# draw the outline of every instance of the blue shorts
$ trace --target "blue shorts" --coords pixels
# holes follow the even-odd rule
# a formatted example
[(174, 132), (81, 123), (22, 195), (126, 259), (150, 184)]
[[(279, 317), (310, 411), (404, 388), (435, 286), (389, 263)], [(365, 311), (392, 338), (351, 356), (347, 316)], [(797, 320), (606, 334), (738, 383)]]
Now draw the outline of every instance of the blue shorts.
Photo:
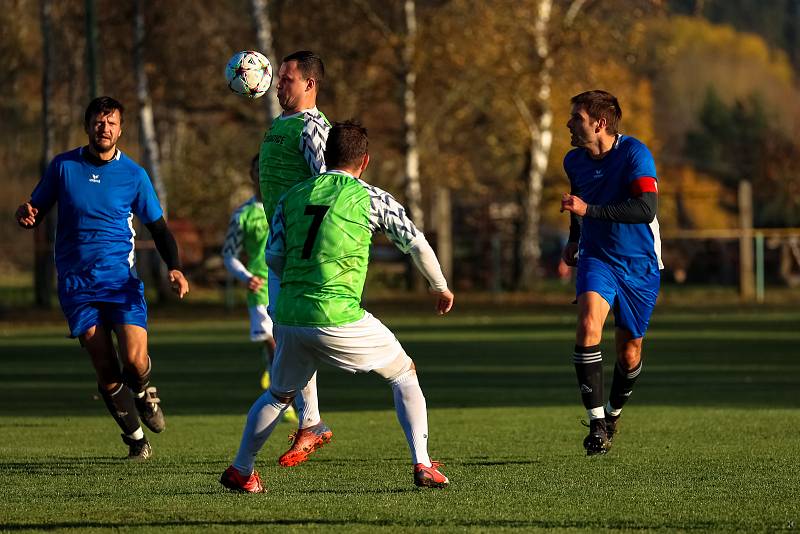
[(578, 261), (577, 270), (576, 290), (577, 296), (589, 291), (598, 292), (609, 304), (614, 314), (616, 327), (629, 330), (635, 339), (643, 337), (648, 327), (658, 294), (660, 285), (660, 272), (654, 262), (633, 260), (617, 266), (596, 258), (580, 256)]
[(76, 338), (85, 333), (92, 327), (96, 325), (111, 326), (117, 324), (134, 325), (147, 329), (147, 307), (144, 297), (143, 291), (122, 290), (112, 296), (104, 296), (102, 300), (61, 299), (61, 305), (70, 329), (70, 337)]

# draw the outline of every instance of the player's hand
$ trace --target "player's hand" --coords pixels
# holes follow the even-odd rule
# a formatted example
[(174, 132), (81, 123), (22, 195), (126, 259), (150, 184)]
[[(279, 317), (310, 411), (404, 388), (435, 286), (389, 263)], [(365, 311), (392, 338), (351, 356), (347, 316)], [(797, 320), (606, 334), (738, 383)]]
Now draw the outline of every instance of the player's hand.
[(431, 290), (431, 294), (436, 298), (436, 304), (435, 308), (438, 315), (443, 315), (449, 312), (453, 305), (454, 300), (454, 296), (452, 292), (448, 289), (440, 292), (438, 291)]
[(574, 213), (579, 216), (584, 216), (587, 211), (587, 204), (579, 197), (567, 193), (562, 194), (561, 205), (561, 212), (568, 211)]
[(254, 275), (249, 279), (248, 284), (248, 290), (254, 293), (259, 291), (263, 286), (265, 282), (263, 278)]
[(18, 207), (15, 214), (15, 217), (19, 225), (25, 228), (33, 228), (36, 224), (36, 216), (38, 213), (38, 209), (34, 207), (28, 202), (26, 202)]
[(573, 267), (577, 265), (578, 243), (574, 242), (568, 242), (565, 246), (562, 252), (562, 258), (565, 263), (569, 266)]
[(168, 274), (169, 274), (169, 280), (171, 284), (171, 289), (182, 299), (189, 291), (189, 286), (188, 282), (185, 278), (181, 271), (177, 270), (170, 270)]

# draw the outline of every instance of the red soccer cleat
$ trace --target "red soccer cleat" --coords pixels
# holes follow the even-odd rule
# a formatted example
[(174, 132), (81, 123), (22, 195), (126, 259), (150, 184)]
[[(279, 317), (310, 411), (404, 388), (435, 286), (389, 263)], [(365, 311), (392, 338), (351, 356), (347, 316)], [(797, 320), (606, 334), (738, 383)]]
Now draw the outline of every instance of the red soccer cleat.
[(332, 432), (321, 420), (319, 423), (310, 427), (304, 429), (300, 429), (289, 436), (289, 440), (292, 444), (290, 448), (279, 458), (278, 462), (280, 466), (287, 467), (295, 466), (306, 461), (311, 454), (315, 451), (331, 441), (332, 437)]
[(414, 482), (416, 486), (438, 488), (446, 488), (449, 484), (449, 479), (437, 469), (444, 464), (435, 461), (431, 461), (431, 467), (427, 467), (421, 463), (414, 465)]
[(251, 475), (247, 476), (243, 475), (231, 465), (225, 470), (220, 479), (220, 483), (225, 487), (233, 491), (248, 493), (263, 493), (266, 491), (260, 479), (258, 472), (254, 471)]

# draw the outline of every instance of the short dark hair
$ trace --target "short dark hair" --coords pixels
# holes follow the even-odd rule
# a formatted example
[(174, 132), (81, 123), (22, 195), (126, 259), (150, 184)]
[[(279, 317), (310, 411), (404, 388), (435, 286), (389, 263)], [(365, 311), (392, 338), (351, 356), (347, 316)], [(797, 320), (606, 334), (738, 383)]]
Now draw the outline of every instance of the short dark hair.
[(355, 120), (347, 121), (334, 123), (328, 135), (324, 156), (326, 167), (330, 169), (355, 166), (359, 164), (361, 159), (368, 151), (368, 130)]
[(572, 97), (571, 103), (576, 106), (582, 107), (592, 119), (597, 120), (604, 118), (606, 121), (606, 131), (610, 134), (617, 134), (622, 115), (622, 110), (616, 97), (608, 92), (601, 90), (593, 90), (584, 92)]
[(122, 123), (124, 119), (124, 107), (119, 101), (107, 96), (102, 96), (94, 99), (90, 102), (86, 109), (84, 117), (84, 124), (85, 128), (89, 127), (90, 120), (95, 116), (99, 114), (104, 115), (111, 113), (115, 110), (118, 110), (120, 115), (120, 122)]
[(320, 57), (311, 51), (306, 50), (302, 50), (293, 53), (283, 58), (283, 63), (296, 60), (298, 68), (305, 80), (312, 78), (316, 81), (318, 85), (323, 81), (325, 72), (324, 65)]

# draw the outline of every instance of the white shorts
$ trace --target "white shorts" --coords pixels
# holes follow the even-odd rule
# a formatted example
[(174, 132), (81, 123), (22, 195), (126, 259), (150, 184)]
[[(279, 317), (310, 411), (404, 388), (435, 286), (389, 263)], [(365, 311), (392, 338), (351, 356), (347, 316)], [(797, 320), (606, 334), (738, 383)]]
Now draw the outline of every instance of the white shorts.
[(273, 322), (268, 314), (266, 305), (257, 305), (248, 307), (250, 319), (250, 340), (255, 342), (268, 340), (273, 337)]
[(272, 389), (280, 393), (292, 393), (304, 387), (316, 371), (320, 362), (326, 363), (352, 373), (367, 372), (385, 367), (394, 362), (400, 356), (405, 354), (402, 347), (392, 332), (369, 312), (365, 312), (364, 317), (356, 322), (336, 327), (315, 327), (276, 325), (275, 329), (277, 345), (275, 357), (271, 370)]

